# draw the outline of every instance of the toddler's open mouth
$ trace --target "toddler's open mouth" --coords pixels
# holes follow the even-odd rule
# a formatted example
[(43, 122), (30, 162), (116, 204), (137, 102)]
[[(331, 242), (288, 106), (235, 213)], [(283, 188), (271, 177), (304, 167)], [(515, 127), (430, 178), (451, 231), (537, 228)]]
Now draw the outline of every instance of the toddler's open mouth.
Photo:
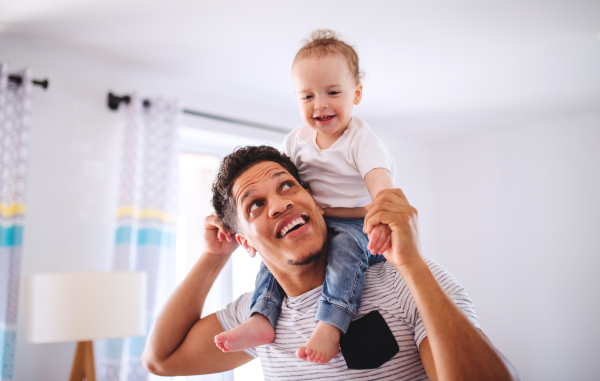
[(336, 116), (334, 115), (323, 115), (325, 116), (320, 116), (313, 118), (316, 119), (322, 122), (330, 120)]

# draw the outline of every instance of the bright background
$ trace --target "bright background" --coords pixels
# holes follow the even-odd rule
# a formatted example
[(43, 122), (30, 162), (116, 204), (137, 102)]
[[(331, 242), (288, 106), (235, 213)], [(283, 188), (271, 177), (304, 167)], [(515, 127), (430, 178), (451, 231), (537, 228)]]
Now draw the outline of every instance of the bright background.
[[(387, 142), (398, 165), (397, 183), (420, 212), (422, 251), (451, 271), (471, 294), (484, 331), (527, 380), (592, 380), (600, 373), (600, 277), (596, 276), (600, 263), (600, 4), (597, 0), (465, 1), (305, 1), (298, 3), (275, 1), (241, 1), (5, 0), (0, 3), (0, 60), (8, 60), (14, 70), (30, 65), (36, 77), (49, 77), (50, 90), (34, 89), (34, 96), (22, 278), (36, 272), (109, 270), (112, 251), (118, 158), (123, 115), (106, 109), (106, 92), (176, 96), (185, 107), (290, 128), (302, 123), (291, 90), (290, 65), (301, 40), (317, 27), (334, 28), (356, 45), (366, 74), (363, 102), (354, 110)], [(233, 144), (281, 143), (283, 135), (190, 117), (181, 117), (183, 151), (220, 156)], [(23, 309), (19, 311), (16, 380), (66, 380), (74, 351), (73, 343), (34, 345), (25, 342)]]

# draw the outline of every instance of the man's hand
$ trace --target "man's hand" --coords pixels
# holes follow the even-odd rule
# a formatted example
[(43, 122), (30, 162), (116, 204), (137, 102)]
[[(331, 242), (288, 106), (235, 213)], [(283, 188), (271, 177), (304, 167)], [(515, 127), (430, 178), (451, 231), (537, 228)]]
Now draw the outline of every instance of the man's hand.
[(214, 213), (205, 218), (205, 242), (206, 246), (205, 251), (209, 254), (230, 256), (237, 248), (238, 244), (232, 233), (225, 229), (221, 223), (218, 220)]
[(367, 215), (365, 216), (364, 233), (371, 234), (376, 226), (380, 224), (387, 225), (391, 231), (391, 246), (382, 253), (385, 257), (398, 271), (408, 264), (412, 264), (418, 261), (422, 261), (420, 254), (418, 228), (418, 214), (416, 209), (409, 204), (402, 190), (398, 189), (386, 189), (379, 192), (371, 204), (367, 206)]
[(365, 220), (364, 229), (365, 233), (371, 233), (378, 224), (388, 225), (391, 231), (392, 247), (383, 253), (389, 263), (394, 266), (407, 284), (427, 332), (427, 338), (423, 340), (419, 349), (424, 366), (430, 379), (449, 380), (461, 379), (470, 380), (518, 380), (519, 376), (512, 366), (481, 332), (473, 326), (440, 286), (420, 254), (418, 234), (418, 217), (416, 209), (409, 204), (403, 192), (399, 188), (380, 191), (370, 205)]

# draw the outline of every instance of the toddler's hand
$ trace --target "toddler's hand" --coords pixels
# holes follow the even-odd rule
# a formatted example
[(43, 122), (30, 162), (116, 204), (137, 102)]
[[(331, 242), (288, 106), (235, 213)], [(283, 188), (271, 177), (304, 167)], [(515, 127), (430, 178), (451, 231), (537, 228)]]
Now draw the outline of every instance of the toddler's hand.
[(374, 226), (371, 232), (368, 236), (369, 240), (368, 249), (372, 254), (381, 254), (388, 250), (391, 246), (391, 231), (388, 225), (382, 224)]

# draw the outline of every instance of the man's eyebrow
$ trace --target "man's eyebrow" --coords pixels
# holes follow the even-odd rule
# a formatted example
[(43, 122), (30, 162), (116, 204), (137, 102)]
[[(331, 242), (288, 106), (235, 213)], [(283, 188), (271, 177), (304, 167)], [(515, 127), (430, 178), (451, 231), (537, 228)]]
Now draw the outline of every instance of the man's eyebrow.
[[(242, 205), (243, 204), (245, 199), (249, 197), (254, 193), (256, 192), (255, 189), (249, 189), (249, 190), (245, 192), (242, 196), (240, 200), (240, 205)], [(280, 171), (275, 173), (271, 175), (271, 179), (277, 178), (283, 175), (288, 174), (290, 174), (288, 172), (284, 170), (285, 171)]]
[(240, 205), (243, 205), (245, 199), (252, 195), (256, 191), (253, 189), (249, 189), (251, 190), (246, 191), (242, 196), (240, 200)]
[(275, 172), (272, 176), (271, 174), (271, 179), (273, 179), (282, 176), (280, 175), (290, 174), (286, 171), (280, 171), (276, 173)]

